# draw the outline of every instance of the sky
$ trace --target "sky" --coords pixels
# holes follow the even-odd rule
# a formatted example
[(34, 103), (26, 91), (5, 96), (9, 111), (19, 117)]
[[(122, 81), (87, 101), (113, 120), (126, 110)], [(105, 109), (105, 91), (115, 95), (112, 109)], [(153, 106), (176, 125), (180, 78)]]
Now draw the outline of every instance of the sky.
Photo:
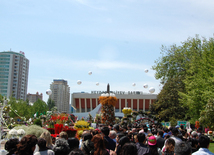
[[(0, 51), (7, 51), (11, 50), (15, 52), (23, 51), (26, 57), (30, 62), (29, 68), (28, 93), (35, 94), (36, 92), (43, 93), (43, 100), (46, 102), (48, 98), (46, 91), (50, 86), (54, 79), (62, 79), (67, 80), (70, 88), (70, 93), (77, 92), (106, 91), (109, 82), (111, 91), (141, 91), (145, 93), (149, 93), (149, 88), (154, 87), (157, 95), (161, 90), (160, 81), (154, 78), (155, 71), (151, 69), (157, 59), (161, 57), (160, 49), (162, 45), (168, 47), (174, 44), (179, 45), (190, 37), (195, 37), (196, 33), (201, 37), (209, 38), (213, 37), (214, 25), (214, 1), (212, 0), (144, 0), (49, 0), (0, 0)], [(81, 85), (76, 84), (78, 80), (82, 81)], [(142, 86), (147, 83), (148, 89)], [(91, 76), (87, 73), (91, 71)], [(149, 72), (145, 73), (146, 68)], [(95, 85), (98, 81), (99, 86)]]

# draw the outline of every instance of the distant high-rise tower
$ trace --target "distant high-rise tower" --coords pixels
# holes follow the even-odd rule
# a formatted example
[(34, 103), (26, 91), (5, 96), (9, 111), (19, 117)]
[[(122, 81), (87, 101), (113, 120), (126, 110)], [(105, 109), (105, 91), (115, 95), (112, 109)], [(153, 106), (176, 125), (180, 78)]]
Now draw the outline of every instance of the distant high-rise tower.
[(20, 51), (20, 53), (18, 53), (11, 51), (3, 51), (5, 52), (0, 52), (0, 94), (7, 97), (8, 98), (12, 96), (18, 99), (26, 100), (27, 94), (28, 79), (29, 65), (29, 60), (25, 57), (24, 52)]
[(70, 87), (68, 86), (67, 81), (60, 79), (56, 80), (55, 78), (50, 86), (50, 88), (52, 92), (52, 94), (50, 96), (51, 100), (53, 100), (55, 104), (55, 107), (56, 105), (59, 112), (64, 112), (69, 113), (69, 109), (70, 93)]

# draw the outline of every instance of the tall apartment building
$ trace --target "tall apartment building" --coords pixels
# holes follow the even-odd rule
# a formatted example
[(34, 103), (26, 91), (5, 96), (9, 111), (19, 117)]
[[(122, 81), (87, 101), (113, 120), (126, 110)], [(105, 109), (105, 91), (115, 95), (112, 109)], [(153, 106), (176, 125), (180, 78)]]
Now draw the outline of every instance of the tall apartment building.
[(18, 99), (26, 100), (27, 94), (28, 79), (29, 65), (29, 60), (25, 57), (24, 52), (16, 53), (18, 52), (8, 51), (2, 51), (4, 52), (0, 52), (0, 94), (7, 97), (8, 98), (12, 96)]
[(70, 88), (67, 83), (68, 82), (62, 79), (57, 79), (57, 80), (55, 79), (50, 86), (50, 88), (52, 92), (52, 94), (50, 96), (51, 100), (53, 100), (55, 104), (55, 107), (56, 105), (59, 112), (64, 112), (68, 113), (70, 112), (69, 110), (70, 94)]
[(32, 94), (28, 93), (27, 96), (28, 101), (29, 99), (29, 103), (33, 103), (32, 104), (36, 102), (38, 99), (43, 100), (43, 94), (42, 93), (40, 94), (37, 92), (36, 94)]

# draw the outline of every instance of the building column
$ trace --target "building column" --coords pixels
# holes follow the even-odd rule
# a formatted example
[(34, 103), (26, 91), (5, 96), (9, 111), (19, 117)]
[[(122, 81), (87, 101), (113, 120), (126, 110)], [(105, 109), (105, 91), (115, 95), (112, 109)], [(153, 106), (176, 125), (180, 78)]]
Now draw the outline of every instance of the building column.
[(139, 99), (137, 99), (137, 111), (139, 111)]
[(98, 105), (98, 99), (96, 97), (96, 108)]
[(90, 98), (90, 111), (92, 111), (92, 98)]
[(119, 112), (121, 112), (121, 99), (119, 99)]
[(80, 114), (82, 111), (81, 108), (82, 110), (81, 103), (81, 98), (79, 98), (79, 110)]
[(145, 99), (143, 99), (143, 110), (145, 113)]
[(128, 107), (127, 99), (125, 99), (125, 107)]
[(85, 112), (87, 112), (87, 99), (85, 97)]
[(133, 99), (131, 99), (131, 109), (133, 109)]

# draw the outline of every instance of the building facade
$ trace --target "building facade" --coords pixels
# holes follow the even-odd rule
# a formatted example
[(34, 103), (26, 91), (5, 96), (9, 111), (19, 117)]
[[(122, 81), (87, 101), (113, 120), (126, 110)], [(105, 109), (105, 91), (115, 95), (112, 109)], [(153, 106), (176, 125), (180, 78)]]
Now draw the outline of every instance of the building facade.
[(0, 52), (0, 94), (7, 97), (8, 98), (12, 96), (18, 99), (26, 100), (27, 96), (28, 77), (29, 69), (29, 60), (25, 57), (24, 52), (16, 53), (18, 52), (8, 51), (3, 51), (5, 52)]
[[(155, 100), (157, 98), (157, 94), (145, 94), (141, 92), (137, 91), (131, 91), (127, 92), (121, 91), (117, 91), (115, 92), (111, 92), (114, 93), (118, 100), (118, 101), (115, 107), (115, 112), (122, 112), (122, 109), (125, 107), (129, 107), (133, 109), (135, 111), (143, 110), (144, 111), (148, 111), (150, 106)], [(76, 108), (76, 112), (88, 112), (92, 110), (100, 104), (98, 98), (99, 100), (99, 96), (101, 96), (102, 92), (98, 91), (93, 91), (90, 93), (73, 93), (72, 96), (72, 106)]]
[(28, 93), (27, 96), (28, 101), (29, 99), (29, 103), (33, 104), (34, 103), (38, 100), (38, 99), (43, 100), (43, 94), (42, 93), (40, 94), (37, 92), (36, 94), (32, 94)]
[(52, 92), (51, 96), (50, 94), (50, 99), (54, 101), (55, 105), (57, 108), (59, 112), (64, 112), (68, 113), (70, 112), (69, 108), (70, 96), (70, 87), (68, 85), (67, 81), (66, 81), (62, 79), (55, 79), (50, 86), (50, 88)]

